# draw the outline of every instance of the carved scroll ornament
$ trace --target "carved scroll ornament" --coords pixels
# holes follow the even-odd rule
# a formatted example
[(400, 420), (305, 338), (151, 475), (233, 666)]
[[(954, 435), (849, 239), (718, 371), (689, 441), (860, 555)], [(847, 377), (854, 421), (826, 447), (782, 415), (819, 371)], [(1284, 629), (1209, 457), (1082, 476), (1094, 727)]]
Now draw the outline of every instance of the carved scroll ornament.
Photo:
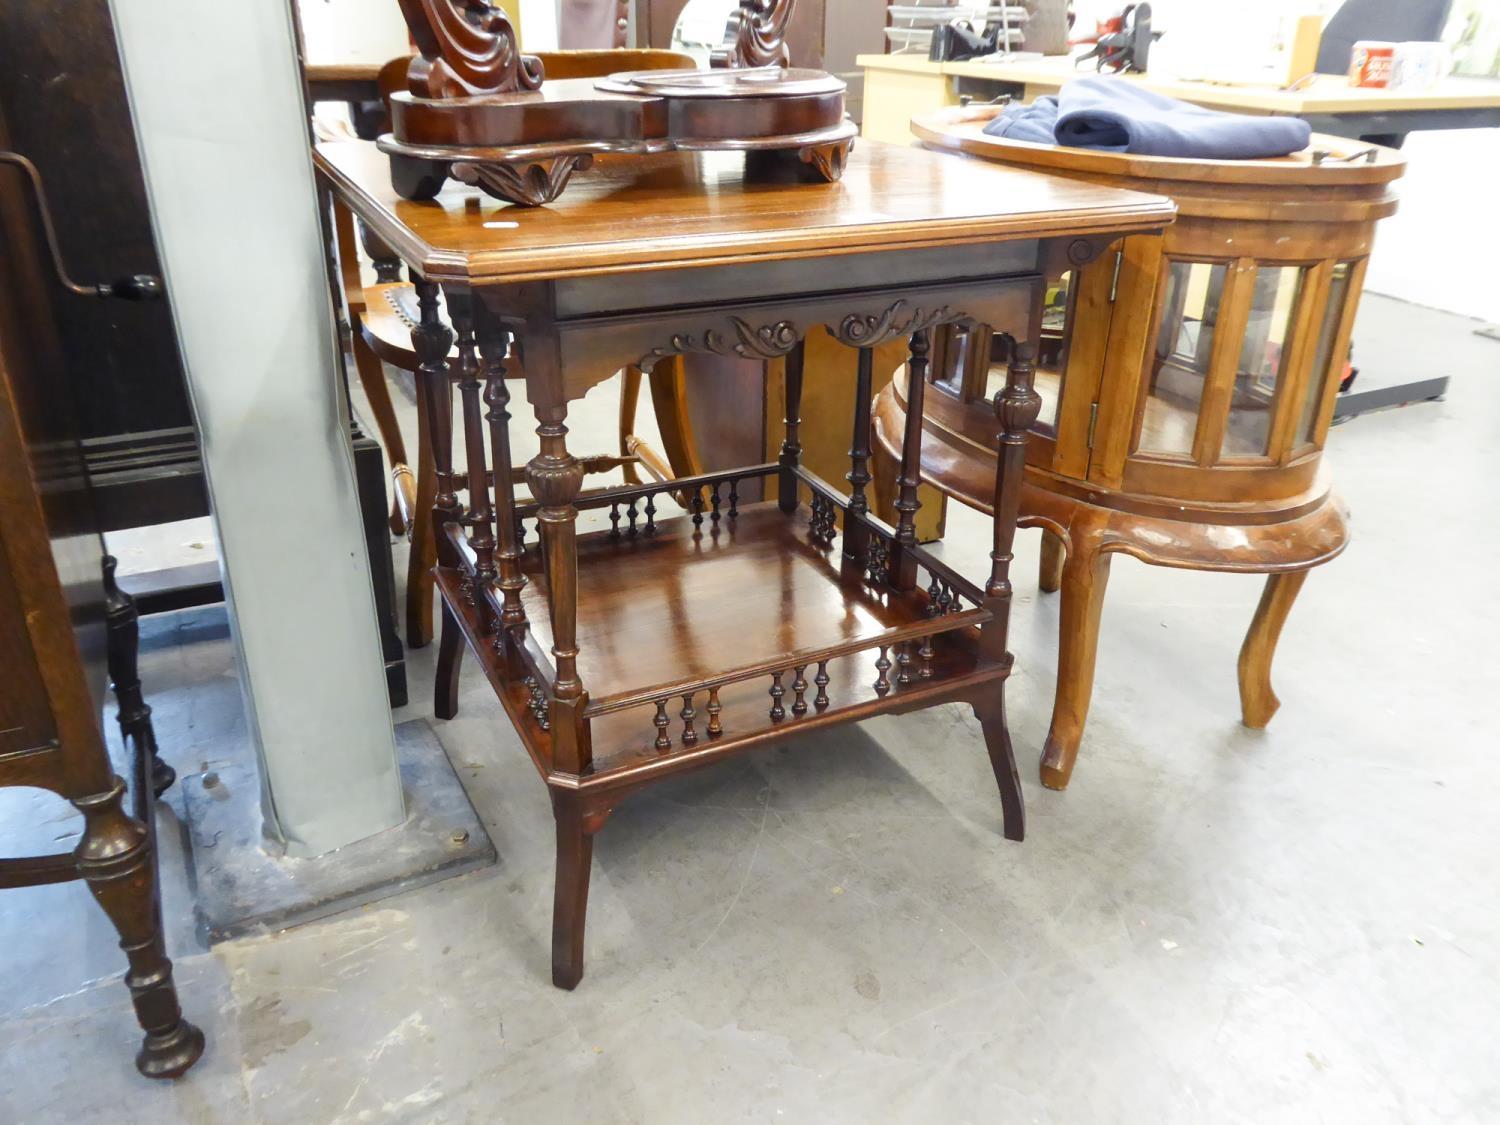
[(836, 327), (830, 326), (830, 333), (843, 344), (855, 347), (870, 347), (898, 337), (908, 337), (917, 332), (929, 329), (938, 324), (967, 319), (965, 315), (945, 306), (925, 311), (919, 307), (911, 307), (908, 314), (906, 300), (897, 300), (879, 314), (851, 314), (843, 318)]
[(739, 0), (739, 7), (732, 12), (727, 26), (725, 43), (712, 53), (711, 65), (715, 67), (739, 68), (740, 67), (789, 66), (789, 50), (784, 42), (795, 0)]
[(773, 324), (756, 326), (737, 316), (728, 319), (733, 335), (710, 328), (697, 335), (686, 333), (672, 334), (667, 345), (655, 348), (642, 357), (638, 366), (648, 369), (661, 359), (674, 354), (705, 352), (721, 355), (733, 355), (746, 359), (769, 359), (782, 357), (791, 352), (801, 338), (794, 322), (783, 320)]
[(401, 10), (420, 54), (413, 59), (407, 71), (408, 89), (419, 98), (438, 99), (539, 89), (544, 78), (540, 59), (520, 54), (514, 29), (506, 13), (486, 0), (399, 0)]

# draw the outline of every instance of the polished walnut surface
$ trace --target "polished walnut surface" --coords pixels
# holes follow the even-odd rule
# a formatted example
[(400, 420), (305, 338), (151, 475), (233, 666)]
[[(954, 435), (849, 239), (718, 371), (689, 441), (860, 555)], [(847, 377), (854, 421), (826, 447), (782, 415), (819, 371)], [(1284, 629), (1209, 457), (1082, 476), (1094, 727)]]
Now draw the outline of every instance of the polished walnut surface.
[(603, 158), (559, 200), (543, 209), (503, 206), (471, 190), (451, 186), (432, 202), (405, 202), (392, 189), (387, 159), (369, 141), (319, 144), (315, 158), (353, 209), (408, 262), (430, 280), (525, 281), (675, 266), (703, 266), (1036, 237), (1157, 230), (1175, 213), (1169, 199), (1090, 185), (877, 142), (861, 142), (851, 155), (839, 183), (774, 182), (747, 175), (746, 157), (736, 153), (669, 154), (625, 159)]

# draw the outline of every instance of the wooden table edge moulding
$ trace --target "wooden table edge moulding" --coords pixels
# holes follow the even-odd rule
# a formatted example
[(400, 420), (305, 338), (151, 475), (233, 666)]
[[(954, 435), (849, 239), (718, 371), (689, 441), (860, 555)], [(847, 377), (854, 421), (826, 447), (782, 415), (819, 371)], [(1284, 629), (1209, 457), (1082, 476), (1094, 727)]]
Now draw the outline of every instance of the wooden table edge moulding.
[[(925, 368), (933, 327), (952, 322), (1012, 325), (1027, 335), (1047, 254), (1085, 260), (1121, 234), (1162, 230), (1174, 212), (1164, 198), (1077, 185), (877, 144), (854, 151), (841, 182), (815, 183), (758, 168), (735, 152), (604, 158), (551, 207), (503, 207), (452, 187), (430, 201), (403, 200), (384, 156), (366, 141), (318, 145), (315, 163), (328, 188), (406, 262), (419, 292), (420, 322), (412, 331), (438, 483), (434, 514), (442, 617), (435, 691), (438, 718), (456, 714), (459, 665), (466, 646), (490, 683), (550, 793), (558, 837), (552, 947), (554, 985), (571, 989), (580, 981), (593, 838), (622, 799), (655, 783), (795, 733), (955, 701), (971, 704), (980, 722), (1001, 797), (1006, 837), (1022, 839), (1024, 809), (1004, 716), (1010, 564), (1025, 431), (1037, 409), (1026, 345), (1019, 347), (992, 414), (1008, 454), (995, 470), (996, 520), (990, 573), (980, 586), (919, 547), (914, 530), (920, 425), (908, 434), (894, 527), (868, 511), (870, 359), (875, 344), (908, 336), (912, 367)], [(581, 494), (582, 465), (568, 448), (568, 403), (617, 371), (695, 352), (786, 362), (786, 437), (774, 462)], [(851, 422), (850, 497), (800, 464), (799, 414), (805, 333), (816, 324), (858, 351), (863, 393)], [(516, 498), (510, 465), (508, 365), (521, 364), (541, 449), (525, 468), (531, 501)], [(457, 387), (465, 467), (453, 465), (453, 389)], [(578, 535), (579, 510), (608, 512), (609, 528)], [(775, 499), (741, 501), (741, 485), (775, 480)], [(437, 315), (440, 287), (452, 316), (451, 332)]]
[[(1227, 162), (1145, 157), (1022, 143), (984, 135), (982, 125), (997, 110), (978, 107), (917, 116), (911, 127), (926, 147), (975, 159), (1171, 196), (1180, 216), (1162, 238), (1129, 237), (1072, 275), (1054, 416), (1030, 427), (1018, 525), (1044, 529), (1040, 587), (1062, 593), (1057, 694), (1040, 772), (1044, 785), (1061, 790), (1068, 784), (1087, 717), (1102, 606), (1111, 556), (1119, 552), (1158, 566), (1269, 576), (1240, 653), (1238, 671), (1244, 724), (1264, 728), (1280, 705), (1269, 680), (1276, 642), (1309, 569), (1334, 559), (1348, 542), (1344, 510), (1322, 460), (1376, 223), (1396, 210), (1390, 184), (1405, 168), (1399, 153), (1340, 138), (1315, 136), (1308, 151), (1277, 160)], [(921, 477), (948, 496), (988, 513), (993, 507), (982, 481), (994, 468), (997, 446), (980, 421), (989, 345), (967, 344), (950, 373), (934, 372), (938, 393), (926, 395)], [(1167, 305), (1183, 300), (1173, 269), (1220, 271), (1195, 426), (1187, 428), (1180, 451), (1144, 448), (1143, 427), (1159, 375)], [(1226, 434), (1245, 394), (1248, 316), (1260, 282), (1269, 271), (1293, 272), (1271, 392), (1264, 395), (1264, 438), (1258, 454), (1232, 449)], [(899, 375), (874, 405), (876, 482), (901, 458), (912, 386)]]

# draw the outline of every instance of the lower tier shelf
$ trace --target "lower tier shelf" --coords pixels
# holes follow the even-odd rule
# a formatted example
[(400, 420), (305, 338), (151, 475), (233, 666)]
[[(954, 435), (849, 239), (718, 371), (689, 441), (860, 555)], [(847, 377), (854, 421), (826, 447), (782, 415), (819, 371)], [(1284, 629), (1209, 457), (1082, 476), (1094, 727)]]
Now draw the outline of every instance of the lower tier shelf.
[[(578, 640), (580, 677), (588, 690), (594, 766), (579, 785), (630, 784), (741, 749), (803, 730), (974, 696), (1008, 672), (1008, 661), (981, 658), (976, 620), (988, 617), (982, 610), (935, 620), (926, 591), (892, 592), (843, 562), (839, 538), (824, 546), (809, 540), (807, 509), (788, 515), (771, 502), (741, 507), (738, 518), (694, 525), (689, 517), (661, 521), (654, 536), (595, 533), (578, 538)], [(438, 570), (439, 587), (543, 775), (550, 775), (551, 737), (538, 689), (506, 678), (502, 660), (456, 570)], [(528, 552), (528, 586), (523, 596), (534, 645), (547, 653), (552, 639), (539, 551)]]

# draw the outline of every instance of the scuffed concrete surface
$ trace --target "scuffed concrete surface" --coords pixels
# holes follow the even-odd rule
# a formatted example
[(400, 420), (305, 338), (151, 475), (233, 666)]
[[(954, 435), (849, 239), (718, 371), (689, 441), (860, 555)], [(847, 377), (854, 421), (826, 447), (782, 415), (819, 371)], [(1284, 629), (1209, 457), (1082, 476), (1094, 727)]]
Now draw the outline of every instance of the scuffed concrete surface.
[[(1258, 581), (1116, 564), (1105, 618), (1094, 707), (1072, 789), (1051, 794), (1034, 777), (1050, 710), (1058, 606), (1035, 592), (1036, 535), (1022, 536), (1014, 646), (1021, 662), (1009, 696), (1031, 820), (1024, 845), (1002, 840), (993, 781), (973, 716), (954, 706), (793, 740), (655, 790), (623, 806), (597, 840), (585, 980), (571, 995), (548, 984), (553, 831), (544, 791), (480, 678), (468, 669), (458, 719), (434, 725), (500, 852), (499, 865), (286, 933), (197, 949), (169, 813), (164, 813), (169, 931), (186, 1009), (209, 1033), (208, 1055), (183, 1082), (149, 1085), (130, 1066), (136, 1037), (109, 932), (78, 885), (0, 894), (0, 942), (15, 966), (0, 988), (0, 1121), (373, 1122), (1045, 1122), (1049, 1123), (1494, 1122), (1500, 1119), (1500, 966), (1495, 693), (1500, 607), (1490, 575), (1500, 547), (1494, 441), (1500, 430), (1500, 345), (1466, 336), (1466, 322), (1372, 300), (1364, 354), (1418, 365), (1438, 337), (1455, 382), (1448, 402), (1361, 419), (1333, 433), (1336, 478), (1356, 517), (1351, 551), (1308, 583), (1286, 629), (1275, 677), (1284, 707), (1265, 733), (1238, 725), (1234, 657), (1259, 593)], [(169, 758), (198, 769), (240, 720), (221, 616), (204, 610), (149, 623), (143, 669)], [(69, 826), (59, 813), (32, 839), (18, 826), (29, 795), (1, 794), (6, 850), (39, 850)], [(613, 399), (593, 397), (575, 431), (578, 449), (608, 449)], [(948, 557), (979, 568), (986, 526), (955, 511)], [(413, 697), (431, 677), (431, 649), (412, 655)]]

